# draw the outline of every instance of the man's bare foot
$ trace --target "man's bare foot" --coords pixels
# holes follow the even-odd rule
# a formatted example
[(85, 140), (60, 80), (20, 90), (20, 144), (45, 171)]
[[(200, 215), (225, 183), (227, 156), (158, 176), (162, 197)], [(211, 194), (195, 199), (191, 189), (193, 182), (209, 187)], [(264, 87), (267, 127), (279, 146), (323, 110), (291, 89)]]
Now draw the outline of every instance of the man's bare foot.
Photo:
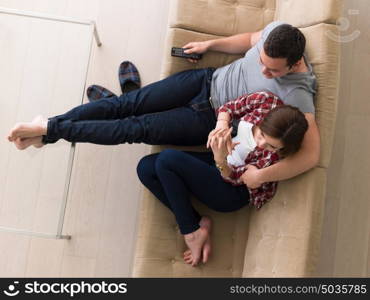
[(195, 231), (189, 234), (185, 234), (184, 236), (185, 242), (189, 248), (190, 252), (191, 250), (192, 260), (191, 264), (193, 267), (197, 265), (201, 257), (203, 247), (208, 238), (209, 235), (207, 229), (200, 227)]
[(20, 150), (23, 150), (27, 148), (32, 145), (37, 148), (41, 148), (44, 144), (42, 142), (42, 137), (40, 136), (36, 137), (26, 138), (17, 138), (14, 142), (15, 146)]
[(13, 129), (9, 132), (8, 139), (11, 143), (12, 142), (19, 138), (28, 138), (41, 136), (46, 134), (47, 130), (47, 123), (48, 121), (40, 116), (37, 116), (32, 122), (26, 123), (17, 123)]
[[(205, 241), (201, 250), (202, 263), (206, 263), (207, 262), (209, 257), (211, 253), (211, 241), (210, 237), (211, 227), (211, 220), (209, 217), (203, 216), (199, 224), (201, 228), (205, 229), (208, 235), (207, 239)], [(194, 265), (193, 264), (195, 260), (196, 262), (196, 257), (194, 257), (192, 252), (191, 249), (187, 249), (184, 253), (183, 256), (186, 263)]]

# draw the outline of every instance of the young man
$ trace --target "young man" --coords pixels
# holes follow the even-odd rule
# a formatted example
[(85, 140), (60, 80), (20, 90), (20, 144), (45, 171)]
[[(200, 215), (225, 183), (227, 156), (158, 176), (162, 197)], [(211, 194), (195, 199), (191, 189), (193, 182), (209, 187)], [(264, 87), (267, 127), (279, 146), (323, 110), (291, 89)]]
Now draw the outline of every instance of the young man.
[[(283, 160), (277, 164), (268, 168), (258, 170), (252, 166), (244, 173), (243, 178), (248, 187), (253, 188), (259, 187), (263, 182), (287, 179), (304, 172), (313, 167), (318, 163), (320, 151), (320, 140), (318, 128), (315, 120), (313, 99), (316, 89), (316, 80), (311, 67), (304, 55), (305, 45), (305, 39), (302, 33), (291, 25), (280, 22), (273, 22), (266, 26), (264, 30), (258, 32), (240, 34), (226, 38), (201, 42), (189, 43), (183, 47), (188, 48), (187, 53), (203, 53), (210, 50), (234, 54), (246, 52), (245, 57), (216, 70), (213, 75), (211, 89), (211, 100), (215, 109), (231, 99), (234, 99), (243, 94), (264, 90), (268, 90), (281, 98), (285, 104), (290, 104), (297, 107), (304, 113), (310, 127), (305, 136), (301, 150), (293, 156)], [(216, 128), (228, 127), (228, 115), (219, 114)]]
[(189, 52), (203, 53), (209, 50), (231, 53), (246, 53), (245, 57), (217, 70), (210, 68), (180, 72), (160, 81), (117, 97), (106, 98), (79, 106), (64, 114), (45, 120), (39, 118), (30, 123), (19, 123), (11, 130), (8, 139), (16, 144), (20, 150), (32, 145), (39, 147), (48, 143), (53, 143), (62, 138), (71, 142), (87, 142), (108, 145), (124, 143), (136, 143), (190, 145), (201, 145), (207, 142), (208, 135), (212, 138), (212, 128), (229, 127), (227, 117), (220, 113), (216, 122), (215, 111), (219, 106), (244, 94), (263, 90), (267, 90), (279, 96), (285, 103), (298, 107), (306, 116), (309, 126), (301, 150), (297, 154), (270, 167), (258, 170), (251, 166), (242, 177), (249, 188), (256, 188), (264, 182), (287, 179), (305, 171), (316, 165), (319, 157), (319, 135), (314, 116), (313, 96), (315, 92), (315, 79), (311, 67), (304, 58), (305, 38), (299, 30), (289, 25), (277, 22), (273, 22), (260, 32), (241, 34), (226, 38), (185, 45)]

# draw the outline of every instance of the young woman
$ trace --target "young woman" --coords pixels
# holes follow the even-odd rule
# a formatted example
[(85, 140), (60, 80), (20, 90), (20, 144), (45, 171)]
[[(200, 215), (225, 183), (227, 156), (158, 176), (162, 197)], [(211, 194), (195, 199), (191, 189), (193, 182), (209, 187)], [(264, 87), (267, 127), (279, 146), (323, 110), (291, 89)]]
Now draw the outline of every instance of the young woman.
[(189, 249), (184, 254), (184, 261), (196, 267), (201, 258), (204, 264), (208, 259), (211, 249), (210, 237), (211, 221), (208, 217), (202, 216), (195, 210), (190, 201), (190, 196), (194, 195), (197, 199), (212, 209), (222, 212), (229, 212), (237, 210), (248, 204), (259, 208), (274, 196), (277, 186), (277, 182), (268, 182), (256, 189), (248, 189), (242, 179), (243, 172), (248, 168), (264, 168), (275, 163), (280, 159), (298, 151), (308, 126), (304, 114), (294, 107), (285, 104), (273, 94), (262, 92), (243, 96), (220, 107), (218, 120), (229, 123), (234, 118), (240, 119), (237, 136), (231, 140), (231, 129), (215, 129), (209, 135), (207, 146), (212, 148), (212, 152), (187, 152), (169, 149), (157, 154), (152, 154), (145, 157), (139, 162), (137, 169), (138, 175), (143, 184), (166, 206), (173, 212), (182, 234)]

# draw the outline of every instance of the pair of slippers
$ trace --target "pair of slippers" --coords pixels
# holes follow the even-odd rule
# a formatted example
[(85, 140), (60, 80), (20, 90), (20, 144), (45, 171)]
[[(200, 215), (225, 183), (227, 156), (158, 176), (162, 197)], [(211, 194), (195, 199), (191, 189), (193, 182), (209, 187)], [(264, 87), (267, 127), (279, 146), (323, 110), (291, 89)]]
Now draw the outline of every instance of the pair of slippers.
[[(137, 69), (134, 64), (128, 61), (125, 61), (120, 64), (119, 69), (119, 80), (121, 88), (122, 93), (127, 93), (134, 90), (141, 88), (141, 82), (139, 73)], [(107, 98), (112, 97), (116, 95), (107, 89), (101, 86), (97, 85), (92, 85), (87, 88), (86, 94), (90, 102), (98, 100), (102, 98)]]

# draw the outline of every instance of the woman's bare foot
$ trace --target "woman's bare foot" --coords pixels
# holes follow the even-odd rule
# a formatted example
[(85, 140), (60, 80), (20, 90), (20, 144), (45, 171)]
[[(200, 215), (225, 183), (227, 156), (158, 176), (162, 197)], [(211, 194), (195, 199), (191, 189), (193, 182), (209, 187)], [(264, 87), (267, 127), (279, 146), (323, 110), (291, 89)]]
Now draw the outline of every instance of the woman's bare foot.
[(18, 138), (24, 139), (22, 138), (28, 138), (41, 136), (46, 134), (47, 130), (47, 120), (46, 120), (40, 116), (37, 116), (32, 122), (26, 123), (17, 123), (15, 126), (10, 132), (8, 136), (8, 140), (11, 142), (15, 142)]
[(192, 260), (191, 264), (192, 266), (196, 266), (201, 258), (202, 252), (203, 247), (208, 238), (209, 234), (208, 235), (208, 230), (202, 227), (200, 227), (200, 228), (193, 232), (189, 234), (185, 234), (184, 236), (185, 242), (189, 248), (191, 252)]
[[(211, 227), (211, 220), (209, 217), (203, 216), (199, 224), (202, 228), (206, 230), (208, 236), (204, 243), (202, 249), (201, 247), (201, 252), (202, 262), (205, 263), (207, 262), (209, 257), (211, 253), (211, 241), (210, 237)], [(194, 261), (196, 261), (196, 257), (193, 256), (193, 251), (192, 253), (191, 249), (187, 249), (183, 254), (185, 262), (193, 265)], [(200, 259), (199, 257), (198, 262)]]
[(26, 138), (17, 138), (14, 142), (15, 146), (20, 150), (23, 150), (27, 148), (32, 145), (37, 148), (41, 148), (44, 144), (42, 142), (42, 137), (40, 136), (36, 137)]
[(210, 218), (206, 216), (203, 216), (199, 224), (200, 224), (200, 226), (207, 229), (208, 231), (208, 238), (205, 243), (202, 252), (202, 262), (205, 263), (207, 262), (209, 257), (211, 253), (211, 229), (212, 223)]

